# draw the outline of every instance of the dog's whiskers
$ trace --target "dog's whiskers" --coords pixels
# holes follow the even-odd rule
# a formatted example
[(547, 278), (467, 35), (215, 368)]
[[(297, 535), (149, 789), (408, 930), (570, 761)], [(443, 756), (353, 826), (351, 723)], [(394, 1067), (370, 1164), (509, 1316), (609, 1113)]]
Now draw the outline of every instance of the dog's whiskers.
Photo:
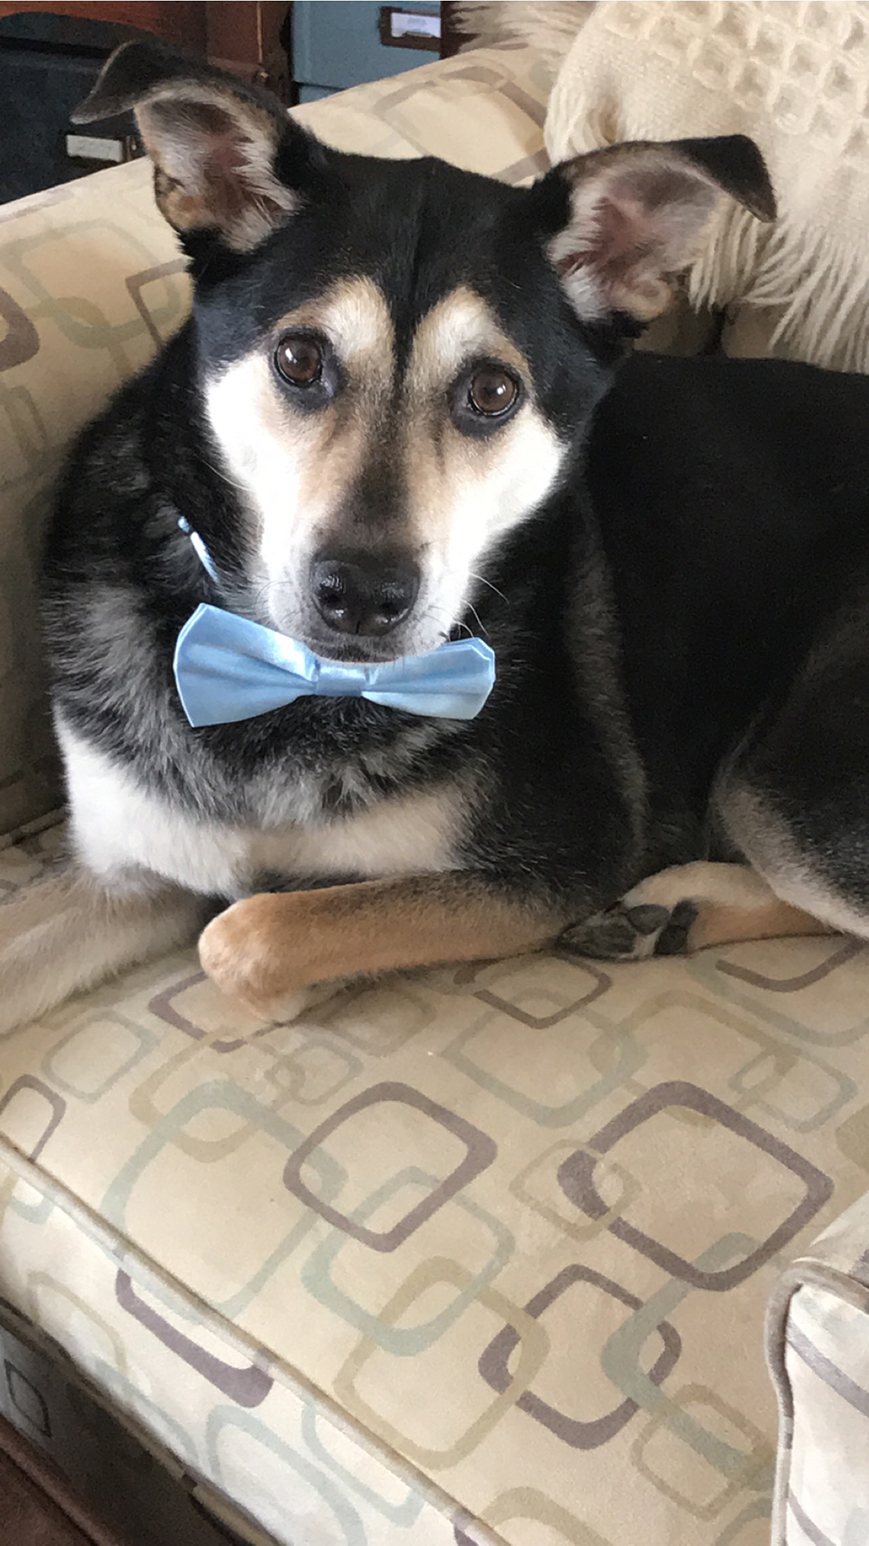
[[(467, 607), (475, 618), (478, 627), (484, 637), (488, 637), (488, 633), (481, 621), (479, 615), (474, 607), (470, 602), (466, 602)], [(469, 635), (472, 630), (469, 629)]]
[[(464, 629), (469, 636), (472, 636), (472, 632), (466, 623), (458, 622), (450, 622), (446, 629), (441, 628), (440, 637), (445, 641), (449, 640), (450, 635), (454, 628)], [(437, 622), (439, 612), (443, 615), (450, 616), (441, 608), (429, 608), (421, 617), (421, 621), (431, 620)]]
[(205, 466), (217, 477), (230, 488), (237, 493), (239, 490), (239, 484), (221, 468), (208, 459), (204, 454), (200, 453), (200, 459)]
[(483, 576), (469, 571), (469, 578), (485, 585), (491, 590), (508, 605), (510, 604), (508, 599), (502, 592)]

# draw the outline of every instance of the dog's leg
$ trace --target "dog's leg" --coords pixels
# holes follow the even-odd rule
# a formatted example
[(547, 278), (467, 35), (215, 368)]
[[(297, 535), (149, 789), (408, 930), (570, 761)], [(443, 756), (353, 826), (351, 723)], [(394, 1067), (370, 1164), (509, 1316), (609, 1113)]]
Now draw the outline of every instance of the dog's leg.
[(718, 815), (728, 835), (783, 902), (810, 913), (830, 930), (869, 940), (869, 679), (869, 564), (855, 560), (853, 584), (836, 616), (831, 618), (795, 679), (783, 704), (757, 725), (728, 770), (717, 794)]
[(74, 994), (96, 985), (117, 972), (173, 948), (192, 942), (205, 914), (202, 899), (149, 877), (140, 887), (112, 893), (84, 868), (74, 867), (36, 884), (0, 907), (0, 1032), (31, 1021)]
[(339, 982), (345, 978), (431, 964), (504, 956), (541, 947), (556, 935), (566, 920), (553, 906), (513, 899), (472, 874), (452, 873), (372, 881), (301, 893), (259, 895), (234, 904), (210, 923), (199, 940), (202, 966), (222, 990), (265, 1019), (291, 1019), (309, 1004), (312, 985)]
[(737, 941), (795, 935), (814, 935), (832, 932), (831, 926), (779, 898), (768, 883), (751, 868), (738, 864), (698, 862), (671, 868), (642, 881), (616, 905), (571, 928), (560, 937), (559, 945), (596, 959), (639, 960), (655, 955), (672, 955)]
[(858, 576), (838, 615), (832, 618), (796, 677), (783, 704), (755, 726), (722, 778), (714, 800), (723, 829), (751, 867), (691, 866), (659, 875), (642, 884), (617, 908), (566, 936), (576, 949), (612, 956), (636, 955), (774, 935), (843, 932), (869, 941), (869, 716), (863, 707), (869, 700), (869, 575)]

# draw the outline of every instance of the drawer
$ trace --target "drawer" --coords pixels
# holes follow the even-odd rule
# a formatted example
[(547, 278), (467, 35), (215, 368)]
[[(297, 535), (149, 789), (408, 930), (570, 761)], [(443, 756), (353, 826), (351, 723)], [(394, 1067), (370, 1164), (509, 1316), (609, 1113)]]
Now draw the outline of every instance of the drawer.
[(294, 80), (299, 84), (301, 100), (315, 99), (304, 93), (304, 88), (339, 89), (397, 74), (438, 59), (440, 51), (438, 39), (432, 37), (430, 49), (390, 45), (381, 42), (381, 11), (411, 11), (439, 19), (441, 6), (433, 0), (425, 0), (386, 7), (363, 0), (295, 0), (292, 11)]

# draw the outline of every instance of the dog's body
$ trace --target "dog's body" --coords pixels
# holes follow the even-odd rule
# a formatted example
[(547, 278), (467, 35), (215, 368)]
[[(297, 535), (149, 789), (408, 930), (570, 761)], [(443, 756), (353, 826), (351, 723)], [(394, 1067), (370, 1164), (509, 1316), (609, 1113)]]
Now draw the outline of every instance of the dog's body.
[[(869, 694), (869, 381), (780, 364), (630, 358), (607, 393), (632, 323), (660, 310), (685, 224), (702, 228), (720, 183), (752, 207), (769, 205), (763, 171), (733, 141), (658, 148), (650, 169), (645, 146), (529, 191), (511, 190), (433, 162), (383, 164), (324, 152), (268, 115), (259, 98), (205, 71), (195, 86), (156, 49), (137, 46), (144, 61), (95, 106), (142, 100), (163, 206), (186, 235), (198, 286), (195, 318), (84, 437), (71, 464), (47, 550), (46, 613), (57, 723), (67, 769), (79, 879), (61, 884), (56, 940), (68, 964), (51, 987), (32, 973), (47, 907), (31, 900), (0, 955), (12, 977), (13, 1019), (193, 930), (201, 904), (236, 902), (203, 935), (203, 963), (221, 983), (264, 1014), (292, 1013), (301, 990), (363, 972), (530, 949), (555, 938), (591, 953), (631, 956), (724, 937), (838, 927), (869, 935), (865, 695)], [(191, 730), (171, 677), (176, 635), (199, 602), (215, 603), (302, 639), (321, 654), (360, 660), (419, 653), (462, 631), (485, 636), (497, 655), (497, 687), (477, 720), (425, 719), (357, 699), (305, 698), (259, 718)], [(256, 198), (234, 185), (215, 202), (213, 167), (196, 187), (190, 101), (202, 108), (201, 137), (214, 136), (215, 103), (245, 139), (244, 178), (255, 163)], [(657, 870), (710, 858), (753, 864), (690, 885), (677, 871), (644, 885)], [(207, 544), (218, 574), (210, 579), (177, 522), (181, 516)], [(632, 248), (623, 231), (642, 203), (646, 226)], [(587, 229), (605, 203), (602, 258)], [(696, 915), (701, 902), (717, 904), (717, 923)]]

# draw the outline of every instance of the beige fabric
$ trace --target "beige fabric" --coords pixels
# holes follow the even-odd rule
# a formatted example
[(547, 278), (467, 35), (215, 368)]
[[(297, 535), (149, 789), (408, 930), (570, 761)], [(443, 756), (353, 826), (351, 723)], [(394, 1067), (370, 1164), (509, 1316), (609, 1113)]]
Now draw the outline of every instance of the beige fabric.
[[(771, 1303), (767, 1333), (770, 1365), (778, 1388), (781, 1418), (773, 1546), (858, 1546), (869, 1538), (869, 1197), (865, 1196), (838, 1218), (786, 1272)], [(840, 1144), (844, 1154), (865, 1162), (869, 1156), (869, 1108), (863, 1105), (841, 1129)]]
[(577, 37), (553, 87), (546, 124), (546, 144), (553, 161), (603, 145), (631, 139), (665, 139), (741, 132), (753, 136), (765, 154), (779, 198), (780, 218), (773, 228), (762, 227), (732, 204), (720, 218), (689, 277), (693, 303), (737, 306), (738, 329), (724, 338), (729, 353), (760, 352), (803, 359), (843, 369), (869, 370), (869, 259), (865, 235), (869, 221), (869, 5), (854, 0), (716, 0), (700, 5), (684, 0), (651, 1), (609, 0), (597, 7)]
[(522, 47), (481, 50), (344, 92), (325, 100), (293, 109), (295, 116), (336, 149), (392, 158), (434, 155), (464, 169), (518, 183), (531, 180), (549, 165), (543, 146), (543, 125), (550, 81), (546, 68), (532, 48)]
[[(551, 955), (426, 972), (346, 993), (293, 1026), (264, 1028), (217, 998), (190, 951), (142, 968), (0, 1041), (0, 1296), (62, 1348), (112, 1404), (176, 1454), (181, 1473), (220, 1490), (285, 1546), (768, 1546), (777, 1414), (762, 1354), (765, 1301), (788, 1260), (866, 1189), (869, 1172), (869, 953), (855, 942), (828, 938), (736, 946), (621, 968)], [(29, 883), (50, 860), (58, 834), (50, 831), (0, 855), (0, 889)]]
[[(57, 476), (72, 438), (125, 380), (149, 361), (159, 344), (178, 328), (189, 306), (189, 286), (175, 236), (155, 210), (147, 161), (96, 174), (0, 209), (0, 838), (57, 806), (60, 796), (57, 762), (47, 714), (35, 599), (39, 544)], [(471, 170), (519, 181), (530, 178), (547, 165), (541, 133), (549, 79), (533, 52), (522, 48), (486, 51), (417, 69), (297, 110), (297, 116), (338, 148), (387, 157), (438, 153)]]

